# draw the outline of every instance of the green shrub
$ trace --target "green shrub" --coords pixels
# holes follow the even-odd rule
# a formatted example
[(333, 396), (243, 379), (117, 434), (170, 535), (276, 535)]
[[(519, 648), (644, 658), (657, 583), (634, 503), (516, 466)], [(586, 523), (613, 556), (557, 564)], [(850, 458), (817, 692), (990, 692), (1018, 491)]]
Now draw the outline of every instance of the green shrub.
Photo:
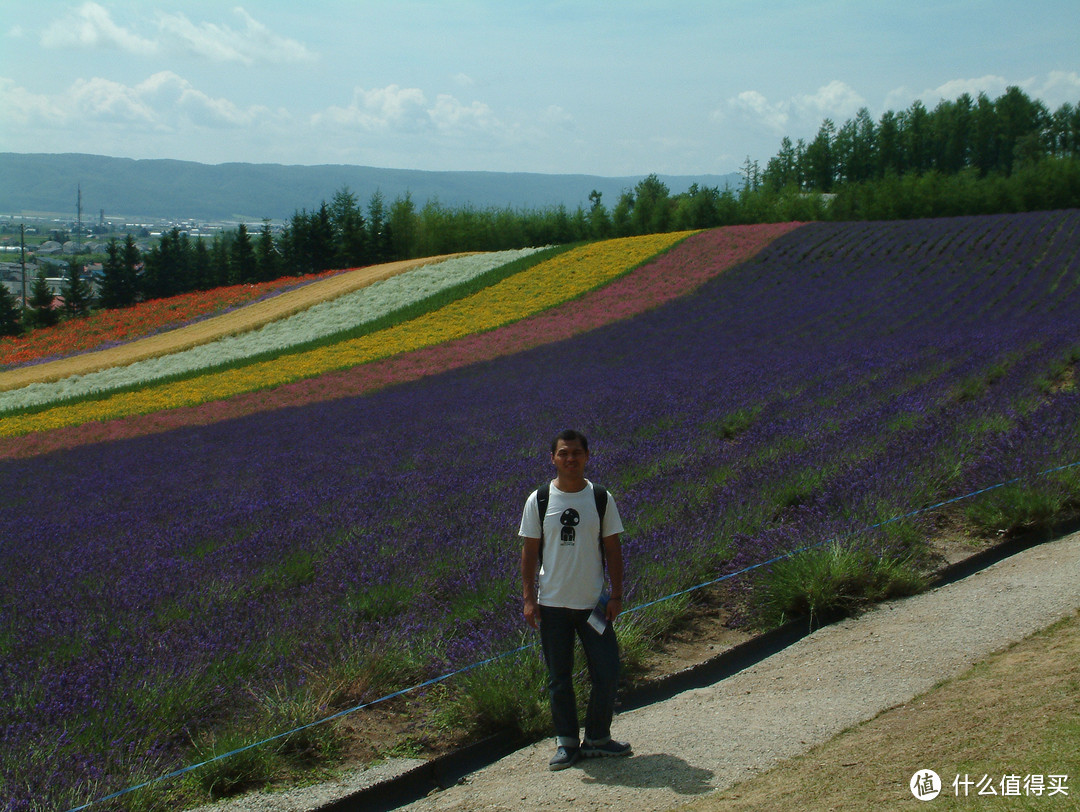
[(813, 626), (853, 614), (876, 602), (917, 593), (926, 587), (926, 579), (918, 571), (911, 557), (880, 556), (866, 550), (852, 550), (833, 542), (826, 546), (804, 552), (775, 564), (752, 595), (751, 604), (762, 626), (769, 627), (797, 618), (805, 618)]
[[(270, 695), (257, 697), (258, 725), (239, 722), (203, 736), (195, 744), (194, 762), (209, 761), (194, 771), (195, 784), (211, 798), (225, 797), (331, 760), (341, 752), (344, 739), (338, 727), (331, 722), (312, 724), (332, 713), (327, 704), (332, 695), (328, 691), (318, 694), (307, 690), (293, 696), (279, 690)], [(212, 759), (230, 752), (228, 758)]]
[(485, 664), (460, 676), (436, 714), (436, 722), (445, 727), (484, 733), (509, 730), (528, 738), (534, 738), (551, 733), (551, 721), (546, 690), (547, 674), (539, 649), (535, 647)]
[(1060, 476), (1054, 479), (1046, 479), (1028, 484), (1019, 484), (1004, 486), (981, 496), (965, 507), (965, 516), (975, 527), (978, 532), (989, 535), (996, 533), (1007, 534), (1044, 525), (1065, 513), (1070, 506), (1076, 503), (1078, 492), (1076, 485), (1066, 481), (1069, 477)]
[[(196, 757), (206, 762), (195, 771), (194, 775), (200, 789), (215, 800), (270, 782), (277, 768), (276, 751), (272, 742), (256, 747), (247, 747), (253, 742), (240, 731), (231, 730), (220, 734), (208, 736), (196, 743)], [(232, 753), (228, 757), (211, 760), (227, 753)]]

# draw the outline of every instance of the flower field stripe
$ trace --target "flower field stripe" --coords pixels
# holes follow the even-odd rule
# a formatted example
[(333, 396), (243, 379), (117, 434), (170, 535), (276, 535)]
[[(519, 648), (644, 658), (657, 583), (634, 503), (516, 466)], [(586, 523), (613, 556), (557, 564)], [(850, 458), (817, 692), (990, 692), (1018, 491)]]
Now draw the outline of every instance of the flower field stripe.
[[(122, 437), (128, 419), (100, 424), (115, 440), (0, 462), (0, 797), (17, 809), (65, 809), (183, 767), (257, 738), (409, 687), (521, 645), (519, 550), (511, 534), (526, 495), (549, 471), (545, 439), (567, 424), (590, 434), (594, 476), (610, 485), (624, 518), (628, 605), (636, 607), (831, 539), (873, 560), (922, 555), (942, 525), (923, 508), (947, 503), (946, 530), (981, 509), (990, 535), (1010, 497), (1052, 516), (1080, 495), (1080, 210), (888, 223), (810, 223), (767, 244), (761, 252), (658, 306), (563, 339), (352, 398), (336, 385), (381, 367), (388, 382), (447, 344), (184, 411), (202, 419), (150, 436)], [(319, 384), (331, 398), (221, 420), (212, 410)], [(684, 263), (713, 236), (703, 232), (621, 279), (620, 287), (655, 263)], [(752, 623), (761, 583), (750, 573), (733, 598), (736, 622)], [(645, 640), (678, 609), (637, 611), (626, 620)], [(588, 307), (600, 289), (526, 321)], [(327, 687), (360, 686), (326, 707)], [(482, 476), (462, 455), (485, 452)], [(76, 430), (64, 429), (20, 438), (30, 443)], [(957, 497), (1004, 484), (958, 505)], [(168, 422), (175, 411), (137, 417)], [(1009, 527), (1029, 514), (1012, 510)], [(433, 603), (439, 612), (409, 611)]]
[(514, 261), (536, 254), (538, 248), (467, 255), (430, 262), (378, 280), (252, 330), (234, 334), (178, 352), (50, 382), (33, 383), (8, 392), (0, 392), (0, 414), (18, 412), (74, 399), (139, 388), (149, 383), (181, 380), (203, 371), (229, 367), (238, 362), (253, 362), (363, 334), (416, 315), (419, 304), (429, 311), (459, 292), (469, 292), (514, 271)]
[(33, 364), (109, 347), (182, 326), (282, 292), (342, 273), (353, 269), (338, 269), (310, 275), (283, 277), (267, 282), (238, 284), (146, 301), (126, 308), (100, 310), (84, 318), (65, 321), (51, 328), (35, 330), (31, 334), (15, 337), (0, 337), (0, 369), (10, 368)]
[(363, 288), (377, 281), (447, 257), (434, 257), (418, 260), (408, 260), (371, 266), (336, 274), (228, 313), (111, 348), (26, 367), (0, 372), (0, 391), (15, 389), (36, 382), (53, 381), (102, 369), (176, 352), (228, 336), (252, 330), (338, 296)]
[(272, 387), (495, 328), (575, 298), (630, 271), (635, 266), (686, 238), (689, 232), (617, 239), (584, 245), (549, 260), (433, 312), (382, 331), (312, 350), (180, 381), (31, 413), (7, 415), (0, 426), (0, 436), (9, 436), (197, 404)]
[(594, 290), (576, 300), (492, 330), (269, 389), (202, 404), (155, 413), (128, 416), (109, 421), (97, 421), (12, 437), (0, 437), (0, 459), (23, 457), (85, 444), (146, 435), (189, 425), (202, 425), (268, 410), (294, 407), (357, 395), (560, 340), (639, 313), (689, 293), (714, 276), (754, 256), (773, 240), (801, 226), (797, 223), (721, 227), (691, 236), (675, 247), (607, 285)]

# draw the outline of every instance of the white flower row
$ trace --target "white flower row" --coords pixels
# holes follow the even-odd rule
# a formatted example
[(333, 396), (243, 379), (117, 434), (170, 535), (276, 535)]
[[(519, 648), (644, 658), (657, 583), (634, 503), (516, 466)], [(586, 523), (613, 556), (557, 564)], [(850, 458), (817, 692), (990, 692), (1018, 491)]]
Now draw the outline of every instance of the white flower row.
[(458, 257), (419, 267), (376, 282), (359, 290), (313, 306), (302, 312), (246, 333), (226, 337), (180, 352), (46, 383), (34, 383), (18, 389), (0, 393), (0, 410), (13, 410), (42, 405), (72, 397), (101, 393), (120, 388), (144, 384), (173, 375), (187, 373), (242, 359), (268, 351), (282, 351), (309, 341), (327, 337), (371, 322), (387, 314), (416, 303), (456, 285), (473, 279), (491, 270), (542, 249), (529, 248)]

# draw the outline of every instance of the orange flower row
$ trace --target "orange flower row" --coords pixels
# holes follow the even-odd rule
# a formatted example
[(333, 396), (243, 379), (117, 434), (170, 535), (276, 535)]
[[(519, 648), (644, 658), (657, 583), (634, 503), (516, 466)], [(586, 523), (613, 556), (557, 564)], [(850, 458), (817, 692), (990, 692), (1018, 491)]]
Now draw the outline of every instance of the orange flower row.
[(190, 322), (218, 314), (263, 297), (342, 272), (335, 269), (318, 275), (283, 277), (269, 282), (235, 285), (147, 301), (128, 308), (97, 311), (85, 318), (68, 320), (50, 328), (39, 329), (25, 336), (0, 338), (0, 369), (9, 368), (103, 348), (179, 327)]

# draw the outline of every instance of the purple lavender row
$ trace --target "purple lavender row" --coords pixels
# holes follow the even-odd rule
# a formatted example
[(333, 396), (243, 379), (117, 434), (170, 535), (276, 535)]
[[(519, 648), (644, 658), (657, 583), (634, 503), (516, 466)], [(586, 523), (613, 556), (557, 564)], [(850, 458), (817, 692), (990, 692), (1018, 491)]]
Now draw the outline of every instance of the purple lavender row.
[(507, 649), (520, 638), (514, 531), (523, 496), (547, 474), (545, 439), (567, 425), (582, 427), (594, 440), (594, 477), (612, 487), (627, 523), (628, 606), (803, 546), (843, 537), (887, 553), (905, 543), (903, 534), (858, 532), (871, 524), (1001, 480), (1080, 460), (1079, 398), (1066, 379), (1045, 384), (1079, 343), (1080, 212), (881, 223), (811, 224), (782, 238), (754, 260), (722, 275), (690, 297), (571, 340), (365, 396), (0, 464), (0, 794), (7, 810), (69, 806), (185, 765), (193, 758), (189, 743), (254, 706), (254, 695), (301, 693), (311, 673), (354, 664), (354, 672), (378, 676), (366, 699)]

